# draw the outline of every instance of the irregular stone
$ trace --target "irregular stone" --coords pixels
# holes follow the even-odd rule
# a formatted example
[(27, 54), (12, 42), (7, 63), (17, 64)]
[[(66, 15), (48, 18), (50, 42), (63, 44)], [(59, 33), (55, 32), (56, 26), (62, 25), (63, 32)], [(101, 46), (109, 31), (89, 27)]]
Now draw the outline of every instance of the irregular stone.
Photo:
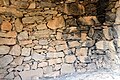
[(5, 32), (0, 32), (0, 37), (11, 38), (16, 38), (17, 34), (15, 31), (9, 31), (11, 32), (3, 33)]
[(55, 65), (53, 69), (55, 71), (57, 71), (61, 69), (61, 64), (57, 64), (59, 65)]
[(38, 30), (48, 29), (47, 28), (47, 27), (45, 23), (42, 23), (36, 26)]
[(120, 20), (119, 22), (120, 16), (120, 6), (118, 9), (117, 7), (116, 15), (115, 24), (120, 24)]
[(116, 33), (114, 34), (116, 38), (120, 38), (120, 32), (119, 34), (120, 29), (120, 25), (118, 25), (114, 26), (114, 28)]
[(87, 39), (87, 34), (85, 33), (81, 33), (81, 41), (86, 41)]
[(96, 43), (96, 48), (99, 49), (104, 50), (108, 49), (108, 42), (106, 41), (100, 41)]
[(16, 1), (15, 5), (19, 8), (24, 9), (28, 8), (29, 4), (27, 1)]
[(3, 21), (1, 26), (1, 30), (4, 31), (11, 31), (12, 27), (11, 23), (7, 21)]
[(24, 64), (24, 71), (29, 71), (30, 69), (30, 65), (28, 64)]
[(68, 63), (74, 63), (76, 59), (75, 55), (66, 55), (65, 58), (65, 62)]
[(56, 53), (52, 52), (48, 52), (50, 53), (47, 53), (47, 58), (51, 58), (49, 59), (54, 58), (60, 58), (64, 57), (64, 53), (62, 52), (54, 52)]
[(79, 48), (81, 49), (76, 49), (76, 55), (79, 56), (87, 56), (88, 48)]
[(48, 62), (40, 62), (42, 63), (38, 63), (38, 67), (43, 67), (48, 66)]
[(28, 39), (28, 32), (26, 31), (24, 31), (19, 34), (18, 35), (18, 40), (24, 40)]
[(33, 66), (32, 64), (31, 68), (33, 70), (37, 69), (37, 62), (33, 62)]
[(18, 44), (23, 45), (27, 45), (32, 44), (32, 40), (23, 40), (18, 42), (20, 43)]
[(8, 53), (10, 49), (10, 47), (6, 46), (0, 46), (0, 55), (4, 54), (8, 54)]
[(15, 77), (13, 72), (10, 72), (9, 74), (4, 77), (7, 79), (13, 79)]
[(91, 61), (90, 57), (88, 56), (79, 56), (81, 62), (84, 63), (90, 63)]
[(15, 15), (17, 17), (22, 17), (23, 15), (23, 13), (19, 11), (14, 8), (1, 7), (0, 8), (0, 12), (1, 14), (5, 14), (6, 12), (10, 14)]
[(41, 38), (49, 38), (49, 37), (52, 33), (52, 31), (50, 30), (40, 30), (42, 31), (37, 31), (33, 33), (33, 36), (36, 36), (34, 37), (38, 39)]
[(0, 38), (0, 44), (11, 45), (17, 44), (16, 43), (16, 39), (11, 39), (13, 38), (9, 39), (5, 38)]
[(80, 43), (77, 41), (70, 41), (69, 43), (68, 41), (69, 47), (76, 47), (80, 46)]
[(17, 32), (21, 32), (23, 29), (23, 25), (18, 17), (15, 21), (15, 28)]
[(21, 80), (20, 76), (17, 76), (13, 79), (16, 80)]
[(23, 62), (24, 57), (16, 57), (11, 64), (11, 65), (16, 66), (18, 66), (22, 64)]
[[(64, 10), (64, 14), (65, 13), (68, 15), (81, 15), (85, 13), (85, 9), (83, 5), (76, 3), (72, 0), (72, 3), (71, 1), (67, 1), (67, 4), (65, 4)], [(73, 6), (74, 6), (74, 7), (73, 8)]]
[(53, 20), (48, 21), (48, 22), (47, 26), (51, 29), (56, 29), (61, 28), (65, 26), (65, 22), (62, 16), (57, 17), (53, 18)]
[(60, 58), (56, 58), (58, 59), (52, 59), (48, 60), (49, 65), (57, 64), (58, 63), (62, 63), (62, 59)]
[(32, 59), (34, 59), (36, 61), (43, 61), (45, 58), (45, 56), (41, 54), (34, 52), (31, 54)]
[(48, 44), (48, 40), (46, 39), (40, 39), (39, 42), (40, 45), (47, 45)]
[(62, 38), (62, 33), (61, 32), (57, 32), (56, 39), (59, 40)]
[(52, 71), (52, 66), (46, 66), (48, 67), (44, 67), (43, 70), (44, 74), (51, 73)]
[(27, 56), (29, 57), (24, 57), (24, 61), (29, 61), (31, 58), (31, 56)]
[(43, 16), (35, 16), (33, 17), (26, 17), (22, 18), (22, 22), (25, 24), (30, 24), (35, 23), (36, 20), (39, 24), (40, 21), (41, 23), (44, 18)]
[(10, 2), (10, 0), (3, 0), (3, 4), (6, 6), (9, 6)]
[(37, 3), (34, 2), (30, 3), (30, 4), (28, 8), (29, 9), (35, 9), (36, 8), (36, 4)]
[(67, 44), (63, 45), (56, 45), (55, 47), (57, 51), (61, 51), (67, 49), (68, 49)]
[(29, 56), (31, 52), (31, 48), (23, 48), (22, 50), (22, 54), (20, 55), (25, 56)]
[(62, 64), (61, 73), (62, 74), (72, 73), (75, 72), (75, 69), (73, 65), (71, 64)]
[(86, 17), (80, 17), (79, 20), (82, 24), (83, 25), (94, 25), (95, 23), (99, 23), (99, 22), (96, 17), (97, 16), (86, 16), (88, 17), (84, 16)]
[(21, 49), (19, 45), (14, 45), (11, 50), (9, 54), (13, 55), (18, 56), (21, 54)]
[(22, 65), (18, 66), (14, 69), (21, 72), (22, 70), (23, 72), (24, 66)]
[(0, 58), (0, 66), (1, 68), (5, 67), (10, 63), (13, 61), (13, 57), (10, 55), (5, 55), (4, 57)]
[(110, 31), (109, 33), (109, 28), (107, 27), (103, 29), (103, 33), (105, 37), (107, 40), (111, 40)]
[[(30, 79), (34, 76), (41, 77), (43, 76), (43, 69), (41, 68), (39, 68), (35, 70), (23, 71), (24, 72), (19, 72), (20, 77), (21, 75), (22, 80), (32, 80)], [(34, 74), (33, 75), (33, 73), (34, 73)]]

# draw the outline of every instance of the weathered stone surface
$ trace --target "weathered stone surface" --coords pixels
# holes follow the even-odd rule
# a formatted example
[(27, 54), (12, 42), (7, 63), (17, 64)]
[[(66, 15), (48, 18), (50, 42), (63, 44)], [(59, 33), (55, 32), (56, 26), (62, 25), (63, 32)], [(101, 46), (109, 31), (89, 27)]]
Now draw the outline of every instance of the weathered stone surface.
[(27, 1), (16, 1), (15, 5), (19, 8), (24, 9), (28, 8), (29, 4)]
[(88, 48), (81, 48), (76, 50), (76, 55), (79, 56), (86, 56), (88, 51)]
[(49, 37), (52, 33), (52, 31), (50, 30), (40, 30), (42, 31), (37, 31), (33, 33), (33, 36), (36, 36), (34, 37), (38, 39), (41, 38), (49, 38)]
[(24, 64), (24, 71), (29, 71), (30, 69), (30, 65), (28, 64)]
[(21, 22), (19, 18), (18, 17), (15, 21), (15, 28), (17, 32), (21, 32), (23, 28), (23, 24)]
[(23, 48), (22, 51), (21, 55), (24, 56), (29, 56), (31, 51), (31, 48)]
[(24, 31), (19, 34), (18, 35), (18, 40), (24, 40), (28, 39), (28, 32), (26, 31)]
[(23, 15), (23, 13), (14, 8), (12, 8), (0, 7), (0, 13), (6, 14), (4, 13), (6, 12), (10, 14), (12, 13), (12, 15), (15, 15), (17, 17), (22, 17)]
[(120, 8), (117, 8), (116, 15), (115, 24), (120, 24), (120, 20), (119, 22), (120, 16)]
[(84, 63), (90, 63), (91, 61), (90, 57), (88, 56), (79, 56), (81, 62)]
[(0, 54), (8, 54), (8, 53), (10, 49), (10, 47), (6, 46), (0, 46)]
[(56, 77), (60, 75), (60, 71), (55, 71), (44, 75), (44, 77)]
[(48, 29), (47, 28), (47, 27), (45, 23), (42, 23), (36, 26), (38, 30)]
[(58, 40), (62, 39), (62, 33), (61, 32), (57, 32), (56, 39)]
[[(20, 72), (19, 73), (20, 77), (21, 75), (22, 80), (31, 80), (33, 78), (31, 77), (37, 76), (38, 77), (42, 77), (43, 75), (43, 69), (41, 68), (37, 68), (39, 69), (26, 71)], [(34, 74), (33, 75), (33, 73), (34, 73)]]
[(72, 73), (75, 72), (75, 69), (72, 64), (62, 64), (61, 73), (62, 74)]
[(36, 61), (43, 61), (45, 58), (45, 56), (41, 54), (34, 52), (31, 54), (32, 59), (34, 59)]
[(49, 65), (57, 64), (58, 63), (62, 63), (62, 59), (60, 58), (56, 58), (58, 59), (52, 59), (48, 60)]
[(37, 3), (34, 2), (30, 3), (30, 4), (28, 8), (29, 9), (35, 9), (36, 8), (36, 4)]
[(77, 41), (70, 41), (72, 42), (68, 42), (70, 48), (71, 47), (76, 47), (80, 46), (80, 43)]
[(12, 39), (4, 38), (0, 38), (0, 44), (11, 45), (17, 44), (16, 43), (16, 39)]
[(18, 56), (21, 54), (21, 49), (19, 45), (14, 45), (11, 50), (9, 54), (13, 55)]
[(75, 55), (66, 55), (65, 58), (65, 62), (68, 63), (74, 63), (74, 62), (76, 59)]
[(0, 37), (11, 38), (16, 38), (17, 34), (15, 31), (9, 31), (11, 32), (3, 33), (5, 32), (0, 32)]
[(115, 27), (114, 25), (115, 32), (118, 33), (113, 35), (117, 38), (120, 38), (120, 32), (119, 34), (120, 29), (120, 25), (116, 25)]
[(13, 61), (13, 57), (10, 55), (5, 55), (4, 57), (0, 58), (0, 67), (2, 68), (6, 66)]
[(35, 23), (35, 21), (39, 22), (40, 21), (41, 23), (44, 18), (43, 16), (35, 16), (33, 17), (26, 17), (22, 18), (22, 21), (24, 24), (28, 24)]
[(48, 44), (48, 40), (46, 39), (40, 39), (39, 42), (40, 45), (47, 45)]
[(81, 33), (81, 39), (82, 41), (86, 41), (87, 39), (87, 34), (85, 33)]
[(80, 17), (79, 20), (82, 24), (83, 25), (94, 25), (95, 23), (99, 23), (99, 22), (96, 17), (97, 16), (86, 16), (84, 17)]
[(44, 67), (48, 65), (48, 62), (40, 62), (42, 63), (38, 63), (38, 67)]
[(22, 79), (18, 76), (17, 76), (13, 79), (16, 80), (20, 80)]
[(43, 68), (43, 72), (46, 74), (47, 73), (51, 73), (52, 71), (52, 66), (48, 66)]
[(12, 27), (11, 23), (7, 21), (3, 21), (1, 26), (1, 30), (4, 31), (11, 31)]
[(65, 26), (65, 24), (64, 20), (62, 16), (57, 17), (53, 18), (53, 20), (48, 21), (48, 22), (47, 26), (51, 29), (56, 29), (61, 28)]
[(49, 52), (48, 54), (47, 52), (47, 58), (59, 58), (62, 57), (60, 58), (64, 57), (64, 53), (62, 52), (55, 52), (57, 53), (53, 52)]
[(107, 26), (104, 30), (103, 28), (103, 33), (106, 39), (109, 40), (111, 39), (110, 32), (108, 27)]
[(20, 46), (21, 45), (25, 45), (32, 44), (32, 40), (21, 40), (23, 41), (19, 41)]
[(32, 71), (33, 70), (37, 69), (37, 62), (34, 62), (32, 66), (31, 67)]
[(55, 47), (57, 51), (61, 51), (67, 49), (68, 49), (67, 44), (63, 45), (56, 45)]
[(14, 73), (12, 72), (5, 76), (6, 79), (13, 79), (14, 77)]
[(106, 41), (100, 41), (96, 43), (96, 48), (99, 49), (104, 50), (108, 49), (108, 42)]
[(16, 57), (11, 64), (11, 65), (15, 66), (22, 65), (24, 57)]

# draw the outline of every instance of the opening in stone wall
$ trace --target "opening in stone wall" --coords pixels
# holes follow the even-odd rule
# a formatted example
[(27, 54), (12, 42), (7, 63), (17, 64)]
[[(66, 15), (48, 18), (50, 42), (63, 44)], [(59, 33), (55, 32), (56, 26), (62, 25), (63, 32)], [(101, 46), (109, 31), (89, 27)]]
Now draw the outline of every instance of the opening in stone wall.
[(66, 80), (97, 80), (95, 79), (102, 80), (119, 80), (120, 78), (119, 74), (120, 74), (120, 34), (120, 30), (119, 26), (120, 22), (120, 1), (116, 0), (0, 0), (0, 80), (59, 80), (63, 79)]

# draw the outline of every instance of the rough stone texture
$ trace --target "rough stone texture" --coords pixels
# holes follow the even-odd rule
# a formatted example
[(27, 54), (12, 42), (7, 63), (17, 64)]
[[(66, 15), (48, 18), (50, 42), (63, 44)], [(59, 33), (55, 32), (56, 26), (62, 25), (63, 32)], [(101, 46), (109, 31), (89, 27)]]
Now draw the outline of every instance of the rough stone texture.
[(63, 74), (75, 72), (75, 69), (72, 64), (63, 64), (61, 70), (61, 74)]
[(45, 56), (41, 54), (35, 52), (31, 54), (33, 60), (34, 59), (36, 61), (43, 61), (45, 58)]
[(47, 58), (57, 58), (64, 57), (64, 53), (63, 52), (59, 52), (55, 53), (53, 52), (49, 52), (51, 53), (47, 53)]
[(21, 55), (25, 56), (29, 56), (31, 51), (31, 49), (29, 48), (23, 48), (22, 51)]
[(106, 41), (100, 41), (96, 43), (96, 48), (99, 49), (104, 50), (108, 49), (108, 42)]
[(7, 21), (4, 21), (1, 26), (1, 30), (4, 31), (11, 31), (12, 27), (11, 23)]
[(4, 54), (8, 54), (8, 53), (10, 49), (10, 47), (6, 46), (0, 46), (0, 55)]
[(46, 62), (42, 62), (38, 64), (38, 67), (44, 67), (48, 65), (48, 63)]
[(53, 18), (53, 20), (48, 21), (48, 22), (47, 26), (51, 29), (57, 29), (65, 26), (65, 24), (64, 20), (62, 16), (57, 17)]
[(66, 55), (65, 58), (65, 62), (68, 63), (74, 63), (74, 62), (76, 59), (75, 55)]
[(0, 37), (11, 38), (16, 38), (17, 34), (15, 31), (9, 31), (11, 32), (3, 33), (5, 32), (0, 32)]
[(39, 42), (40, 45), (47, 45), (48, 43), (47, 39), (42, 39), (44, 40), (40, 39)]
[(14, 45), (11, 50), (9, 54), (13, 55), (18, 56), (21, 54), (21, 49), (19, 45)]
[(15, 66), (22, 65), (24, 57), (16, 57), (11, 64), (11, 65)]
[(5, 38), (0, 38), (0, 45), (15, 45), (16, 43), (16, 39), (12, 39), (11, 37), (11, 39)]
[(19, 18), (18, 17), (15, 21), (15, 27), (17, 32), (21, 32), (23, 28), (23, 24), (21, 22)]
[(28, 39), (28, 32), (27, 31), (23, 31), (25, 32), (20, 32), (22, 33), (18, 34), (18, 40), (24, 40)]
[(13, 57), (11, 55), (7, 55), (1, 58), (0, 59), (0, 66), (1, 68), (5, 67), (10, 63), (13, 61)]
[(42, 23), (36, 26), (38, 30), (48, 29), (47, 28), (47, 27), (45, 23)]
[[(33, 78), (31, 77), (37, 76), (38, 77), (42, 77), (43, 75), (43, 69), (41, 68), (37, 68), (39, 69), (26, 71), (20, 72), (19, 73), (20, 77), (21, 75), (22, 80), (31, 80)], [(34, 73), (34, 74), (33, 75), (33, 73)]]

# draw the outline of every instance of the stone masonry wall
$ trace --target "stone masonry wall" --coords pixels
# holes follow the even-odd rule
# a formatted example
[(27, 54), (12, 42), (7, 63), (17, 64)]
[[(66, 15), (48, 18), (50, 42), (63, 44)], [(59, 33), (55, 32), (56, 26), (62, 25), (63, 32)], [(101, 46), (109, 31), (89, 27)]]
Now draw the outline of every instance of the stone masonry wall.
[[(38, 80), (43, 77), (54, 77), (66, 74), (68, 73), (79, 72), (93, 71), (102, 68), (112, 68), (112, 64), (120, 64), (120, 27), (120, 1), (115, 0), (111, 0), (107, 3), (107, 7), (103, 17), (98, 17), (102, 15), (98, 13), (96, 5), (99, 0), (84, 0), (80, 1), (70, 0), (0, 0), (0, 80), (4, 79), (15, 80)], [(105, 22), (100, 22), (101, 18), (105, 20)]]

